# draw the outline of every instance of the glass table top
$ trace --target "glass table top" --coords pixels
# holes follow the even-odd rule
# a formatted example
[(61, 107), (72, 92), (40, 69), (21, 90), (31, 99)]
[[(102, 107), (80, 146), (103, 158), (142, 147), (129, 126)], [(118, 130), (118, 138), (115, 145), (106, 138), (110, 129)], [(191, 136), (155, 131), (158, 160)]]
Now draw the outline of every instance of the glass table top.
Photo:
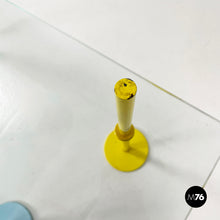
[[(54, 220), (87, 219), (92, 220), (115, 219), (125, 220), (142, 219), (182, 219), (186, 218), (190, 210), (184, 199), (186, 190), (193, 185), (204, 186), (210, 173), (220, 154), (220, 123), (207, 115), (154, 86), (144, 79), (108, 59), (68, 36), (4, 0), (0, 0), (0, 127), (1, 131), (0, 144), (0, 203), (11, 201), (19, 201), (28, 206), (36, 220)], [(109, 133), (114, 129), (117, 119), (113, 88), (115, 83), (122, 78), (132, 78), (136, 83), (138, 88), (133, 121), (134, 126), (143, 132), (148, 140), (150, 151), (147, 161), (142, 168), (134, 172), (126, 173), (117, 171), (109, 165), (104, 156), (104, 142)]]

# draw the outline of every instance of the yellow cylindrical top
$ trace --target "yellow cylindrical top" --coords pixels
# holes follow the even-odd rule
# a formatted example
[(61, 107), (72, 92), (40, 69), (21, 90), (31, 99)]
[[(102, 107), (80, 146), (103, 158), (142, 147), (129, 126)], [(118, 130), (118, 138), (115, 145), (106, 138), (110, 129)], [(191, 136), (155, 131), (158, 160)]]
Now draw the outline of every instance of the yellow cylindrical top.
[(130, 79), (126, 78), (119, 80), (115, 85), (114, 90), (117, 97), (124, 100), (127, 100), (131, 98), (135, 95), (137, 91), (137, 87), (134, 81)]
[(137, 93), (137, 87), (134, 81), (130, 79), (125, 78), (120, 80), (115, 84), (114, 90), (116, 95), (116, 102), (118, 117), (118, 121), (119, 129), (123, 132), (127, 132), (130, 130), (131, 126), (132, 119), (134, 106), (136, 91)]

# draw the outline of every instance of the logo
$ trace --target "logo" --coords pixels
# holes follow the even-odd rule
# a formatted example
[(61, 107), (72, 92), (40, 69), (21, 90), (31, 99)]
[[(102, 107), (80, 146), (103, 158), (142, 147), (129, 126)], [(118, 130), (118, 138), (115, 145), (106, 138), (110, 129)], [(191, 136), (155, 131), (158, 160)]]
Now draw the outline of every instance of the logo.
[(185, 200), (188, 205), (194, 208), (198, 208), (204, 205), (207, 199), (207, 195), (205, 190), (202, 187), (198, 186), (193, 186), (191, 187), (186, 191), (185, 196)]

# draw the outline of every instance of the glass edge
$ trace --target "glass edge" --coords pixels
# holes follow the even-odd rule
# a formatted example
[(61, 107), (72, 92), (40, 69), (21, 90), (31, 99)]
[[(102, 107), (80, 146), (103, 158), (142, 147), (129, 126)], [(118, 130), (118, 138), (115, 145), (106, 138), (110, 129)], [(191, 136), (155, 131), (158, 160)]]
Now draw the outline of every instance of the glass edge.
[(78, 43), (88, 49), (94, 52), (104, 58), (119, 66), (129, 72), (133, 74), (146, 82), (163, 92), (185, 104), (204, 115), (211, 119), (215, 121), (220, 125), (220, 119), (217, 118), (204, 111), (190, 103), (183, 99), (177, 96), (148, 79), (142, 76), (136, 72), (127, 67), (122, 64), (118, 62), (106, 55), (94, 48), (81, 41), (78, 39), (67, 33), (45, 21), (36, 15), (18, 5), (8, 0), (4, 0), (4, 1), (22, 11), (26, 14), (29, 15), (33, 18), (57, 31), (62, 34)]

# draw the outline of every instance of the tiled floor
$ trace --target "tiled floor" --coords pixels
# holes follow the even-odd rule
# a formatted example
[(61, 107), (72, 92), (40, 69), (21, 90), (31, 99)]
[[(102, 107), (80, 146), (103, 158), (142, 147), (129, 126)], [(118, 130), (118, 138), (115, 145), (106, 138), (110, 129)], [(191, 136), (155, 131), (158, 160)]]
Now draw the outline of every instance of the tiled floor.
[[(61, 220), (79, 219), (98, 220), (109, 219), (113, 220), (146, 219), (184, 219), (191, 208), (185, 204), (184, 196), (186, 189), (192, 185), (203, 185), (210, 173), (220, 153), (219, 147), (220, 139), (220, 123), (159, 89), (141, 78), (45, 24), (32, 17), (4, 0), (0, 0), (0, 38), (1, 44), (0, 87), (1, 102), (0, 115), (1, 134), (0, 141), (0, 203), (12, 200), (17, 200), (26, 204), (33, 214), (35, 220)], [(124, 77), (132, 78), (137, 84), (138, 90), (135, 108), (134, 125), (146, 134), (150, 147), (150, 155), (145, 165), (136, 172), (128, 173), (119, 172), (111, 167), (105, 159), (103, 148), (105, 138), (117, 122), (113, 89), (115, 82)]]
[(42, 19), (99, 51), (141, 75), (193, 105), (213, 116), (220, 119), (220, 79), (219, 68), (220, 46), (219, 42), (220, 34), (220, 1), (216, 0), (210, 1), (201, 1), (195, 0), (185, 1), (169, 0), (165, 1), (161, 0), (142, 0), (138, 1), (122, 0), (61, 0), (10, 0), (28, 10)]
[(219, 158), (216, 164), (216, 166), (211, 174), (209, 179), (205, 187), (206, 191), (208, 195), (208, 200), (204, 206), (205, 207), (203, 207), (199, 209), (193, 209), (190, 214), (188, 220), (207, 220), (205, 219), (219, 220), (220, 218), (219, 204), (220, 202), (220, 165)]

